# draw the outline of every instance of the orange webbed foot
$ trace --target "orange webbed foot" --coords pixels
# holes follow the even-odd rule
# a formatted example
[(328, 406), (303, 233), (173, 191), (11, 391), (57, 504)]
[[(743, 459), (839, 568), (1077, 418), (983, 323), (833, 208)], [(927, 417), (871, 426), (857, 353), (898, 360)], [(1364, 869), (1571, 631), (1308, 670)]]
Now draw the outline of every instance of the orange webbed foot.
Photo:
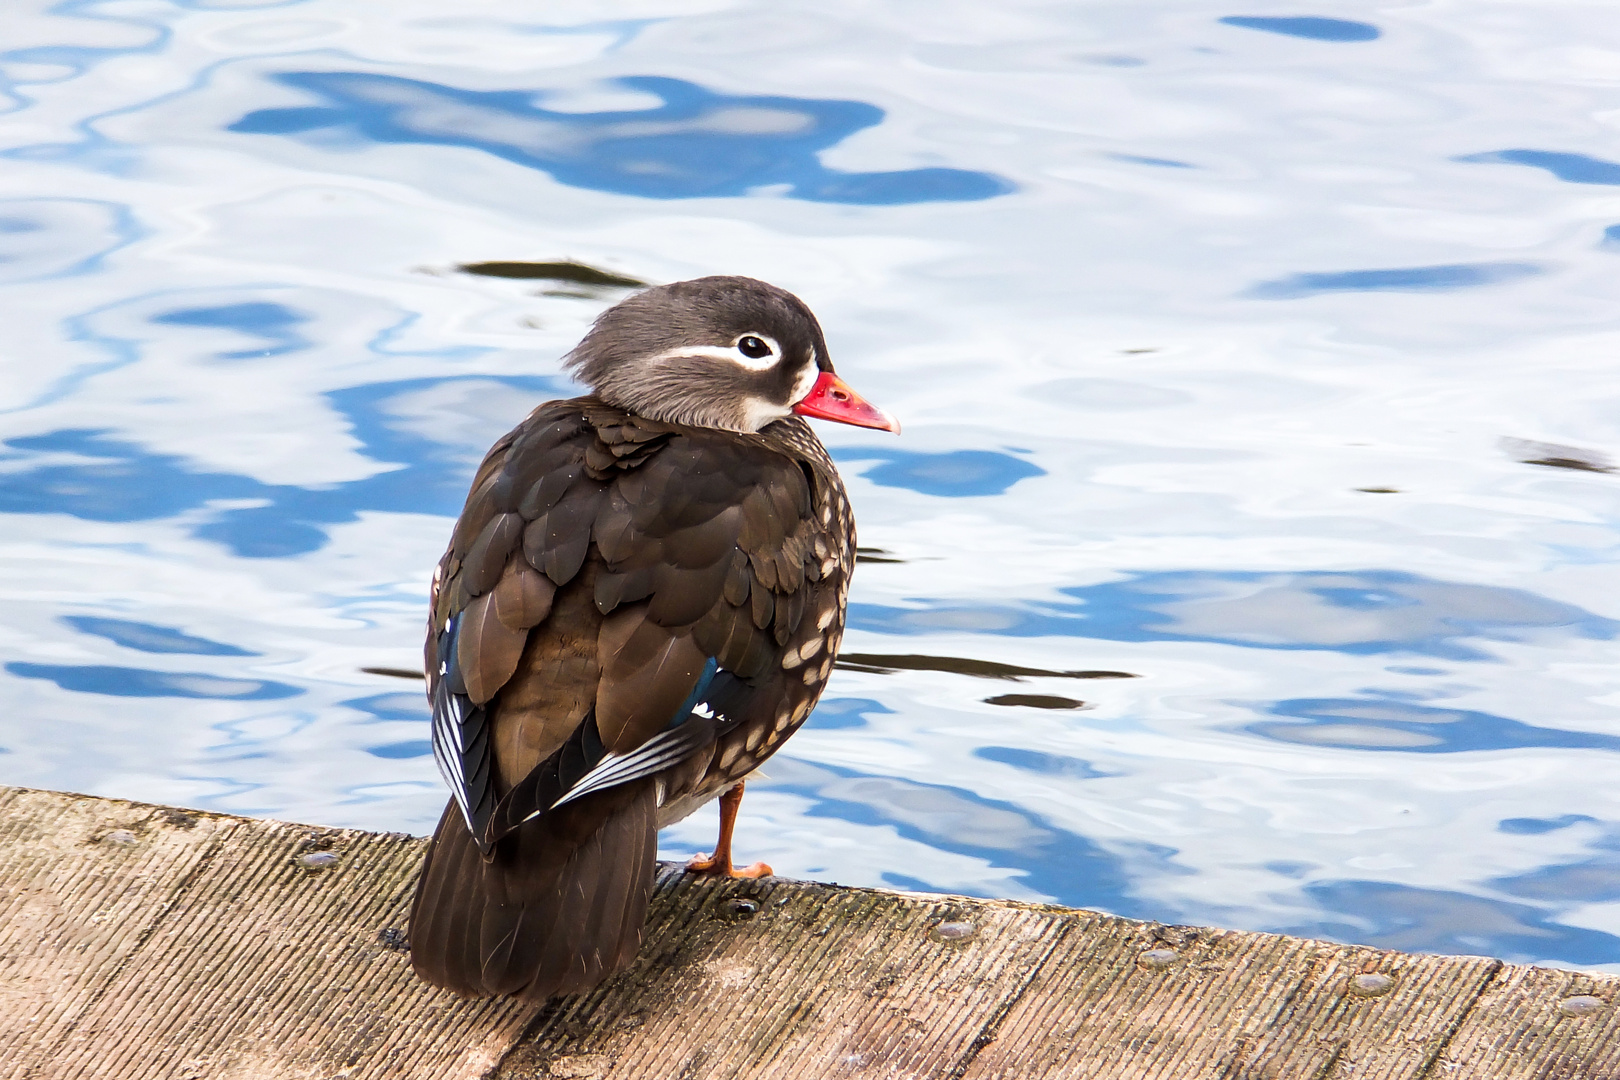
[(692, 857), (686, 865), (687, 872), (735, 879), (740, 878), (753, 879), (773, 875), (773, 870), (768, 864), (758, 862), (742, 868), (733, 867), (731, 860), (731, 840), (737, 814), (744, 790), (744, 782), (740, 781), (720, 796), (720, 831), (716, 848), (712, 854)]
[(734, 867), (728, 858), (718, 859), (712, 855), (700, 855), (692, 858), (688, 861), (685, 868), (688, 873), (705, 874), (736, 879), (754, 879), (773, 875), (774, 871), (769, 865), (763, 862), (757, 862), (745, 867)]

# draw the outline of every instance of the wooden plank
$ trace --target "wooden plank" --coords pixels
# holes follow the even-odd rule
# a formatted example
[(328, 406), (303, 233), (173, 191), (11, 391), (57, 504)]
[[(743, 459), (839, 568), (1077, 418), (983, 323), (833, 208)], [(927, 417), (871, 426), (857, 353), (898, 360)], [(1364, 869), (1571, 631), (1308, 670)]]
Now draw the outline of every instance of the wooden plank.
[(592, 993), (535, 1006), (460, 1000), (417, 982), (399, 938), (424, 842), (407, 837), (256, 821), (70, 795), (0, 788), (0, 1078), (120, 1080), (399, 1080), (678, 1077), (682, 1080), (845, 1077), (1217, 1079), (1612, 1080), (1620, 1075), (1620, 977), (1503, 966), (1485, 958), (1417, 956), (1266, 934), (1167, 927), (1056, 907), (844, 888), (780, 880), (714, 882), (662, 867), (644, 949), (634, 966)]
[(1027, 907), (846, 889), (775, 880), (719, 882), (688, 877), (671, 868), (662, 872), (647, 941), (637, 964), (590, 995), (552, 1005), (498, 1073), (500, 1080), (563, 1076), (604, 1080), (647, 1076), (785, 1078), (872, 1076), (947, 1077), (964, 1060), (1007, 1001), (1017, 996), (1059, 937), (1091, 916)]
[[(377, 834), (199, 815), (190, 830), (154, 823), (163, 810), (110, 800), (27, 792), (16, 796), (4, 851), (52, 868), (53, 880), (21, 889), (35, 906), (50, 909), (50, 895), (65, 886), (75, 904), (60, 920), (80, 924), (41, 958), (58, 983), (83, 1002), (47, 1045), (38, 1039), (10, 1059), (6, 1075), (117, 1080), (272, 1080), (279, 1077), (472, 1078), (486, 1075), (519, 1034), (535, 1010), (508, 1002), (465, 1002), (416, 981), (404, 953), (384, 931), (403, 929), (412, 886), (425, 843), (401, 834)], [(111, 823), (131, 829), (136, 841), (105, 854), (106, 843), (65, 851), (58, 827), (65, 818), (87, 837)], [(121, 921), (130, 925), (118, 939), (122, 951), (79, 960), (75, 942)], [(148, 885), (145, 878), (155, 867), (163, 883)], [(98, 924), (91, 912), (110, 912)]]
[(1024, 997), (1011, 1008), (992, 1040), (963, 1072), (965, 1080), (1058, 1077), (1160, 1078), (1170, 1080), (1351, 1076), (1392, 1080), (1422, 1076), (1500, 963), (1489, 959), (1409, 955), (1276, 935), (1161, 926), (1111, 918), (1069, 938), (1049, 956)]
[(235, 821), (127, 803), (0, 787), (0, 1077), (20, 1077), (52, 1059), (83, 1018), (95, 1006), (220, 839), (238, 826)]
[(1567, 971), (1505, 965), (1440, 1056), (1433, 1074), (1437, 1078), (1491, 1077), (1501, 1080), (1612, 1080), (1620, 1076), (1620, 978)]

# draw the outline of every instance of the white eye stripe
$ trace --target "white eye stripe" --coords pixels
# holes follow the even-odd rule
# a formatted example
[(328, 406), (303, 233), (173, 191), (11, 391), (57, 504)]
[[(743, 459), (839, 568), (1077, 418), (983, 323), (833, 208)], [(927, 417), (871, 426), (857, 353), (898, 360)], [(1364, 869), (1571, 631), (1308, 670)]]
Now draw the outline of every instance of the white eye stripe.
[(654, 363), (676, 359), (701, 358), (727, 361), (749, 371), (765, 371), (777, 365), (781, 358), (780, 346), (772, 337), (755, 333), (744, 336), (757, 338), (769, 346), (770, 352), (758, 358), (749, 357), (736, 347), (708, 346), (697, 346), (679, 347), (650, 357), (649, 361)]

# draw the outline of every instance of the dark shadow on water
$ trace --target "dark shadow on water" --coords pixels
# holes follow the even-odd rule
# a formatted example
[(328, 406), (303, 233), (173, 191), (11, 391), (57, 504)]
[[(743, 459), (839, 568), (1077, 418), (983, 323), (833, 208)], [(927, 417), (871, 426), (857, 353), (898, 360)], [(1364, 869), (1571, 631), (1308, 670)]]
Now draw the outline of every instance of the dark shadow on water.
[(1614, 465), (1607, 456), (1597, 451), (1570, 446), (1509, 437), (1504, 437), (1498, 441), (1502, 449), (1520, 463), (1590, 472), (1605, 473), (1617, 472)]
[(207, 673), (176, 673), (103, 665), (59, 665), (12, 662), (5, 665), (5, 670), (15, 676), (52, 681), (63, 690), (121, 697), (166, 697), (241, 700), (273, 700), (304, 694), (304, 689), (275, 681), (229, 678)]
[(1085, 707), (1085, 701), (1054, 695), (1029, 694), (1003, 694), (984, 699), (985, 703), (1000, 706), (1034, 708), (1049, 710), (1073, 710)]
[(645, 287), (648, 283), (634, 278), (615, 274), (582, 264), (568, 261), (554, 262), (490, 261), (457, 265), (460, 271), (479, 276), (528, 280), (548, 280), (595, 288), (613, 288), (624, 289)]
[(1480, 711), (1437, 708), (1378, 698), (1298, 699), (1279, 701), (1264, 710), (1271, 715), (1291, 718), (1285, 721), (1264, 721), (1247, 725), (1243, 730), (1277, 741), (1345, 749), (1439, 753), (1540, 748), (1554, 748), (1620, 751), (1620, 737), (1536, 726)]
[(1362, 42), (1374, 40), (1381, 36), (1381, 32), (1376, 26), (1362, 22), (1315, 16), (1228, 16), (1217, 20), (1223, 24), (1312, 40), (1332, 42)]
[(1085, 679), (1110, 679), (1139, 677), (1130, 673), (1101, 670), (1082, 670), (1060, 671), (1026, 667), (970, 658), (917, 654), (874, 654), (841, 652), (836, 666), (849, 670), (877, 674), (892, 674), (900, 670), (936, 671), (1017, 682), (1026, 677), (1051, 677)]
[(413, 669), (386, 667), (369, 666), (358, 669), (363, 673), (409, 680), (425, 680), (425, 672)]
[(234, 132), (286, 136), (317, 134), (320, 141), (428, 144), (472, 148), (547, 174), (570, 186), (654, 199), (745, 196), (760, 188), (780, 187), (788, 197), (819, 202), (872, 205), (981, 200), (1014, 191), (1013, 183), (989, 173), (937, 167), (853, 174), (825, 168), (818, 155), (855, 132), (881, 123), (884, 110), (860, 101), (720, 94), (683, 79), (643, 76), (616, 79), (618, 86), (660, 99), (653, 108), (580, 113), (544, 109), (544, 89), (531, 87), (504, 91), (471, 91), (420, 80), (356, 72), (288, 72), (273, 78), (322, 100), (319, 106), (258, 110), (228, 126)]
[(1283, 278), (1256, 284), (1240, 295), (1252, 299), (1294, 299), (1335, 292), (1437, 292), (1506, 283), (1545, 273), (1544, 267), (1534, 263), (1500, 262), (1296, 274)]
[(1490, 163), (1523, 165), (1543, 169), (1563, 182), (1594, 185), (1620, 185), (1620, 164), (1582, 154), (1528, 149), (1512, 149), (1454, 157), (1455, 161), (1467, 163)]
[(121, 646), (144, 652), (231, 656), (253, 656), (261, 654), (232, 645), (187, 634), (177, 629), (129, 620), (88, 616), (64, 616), (61, 621), (84, 633), (105, 638)]

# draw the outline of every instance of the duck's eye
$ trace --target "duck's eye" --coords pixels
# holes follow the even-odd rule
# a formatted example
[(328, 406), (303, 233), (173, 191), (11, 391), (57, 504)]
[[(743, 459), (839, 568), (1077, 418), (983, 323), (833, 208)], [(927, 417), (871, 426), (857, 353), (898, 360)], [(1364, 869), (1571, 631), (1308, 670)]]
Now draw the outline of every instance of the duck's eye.
[(745, 356), (751, 359), (761, 359), (771, 354), (771, 347), (758, 336), (748, 335), (741, 338), (737, 343), (738, 350)]

